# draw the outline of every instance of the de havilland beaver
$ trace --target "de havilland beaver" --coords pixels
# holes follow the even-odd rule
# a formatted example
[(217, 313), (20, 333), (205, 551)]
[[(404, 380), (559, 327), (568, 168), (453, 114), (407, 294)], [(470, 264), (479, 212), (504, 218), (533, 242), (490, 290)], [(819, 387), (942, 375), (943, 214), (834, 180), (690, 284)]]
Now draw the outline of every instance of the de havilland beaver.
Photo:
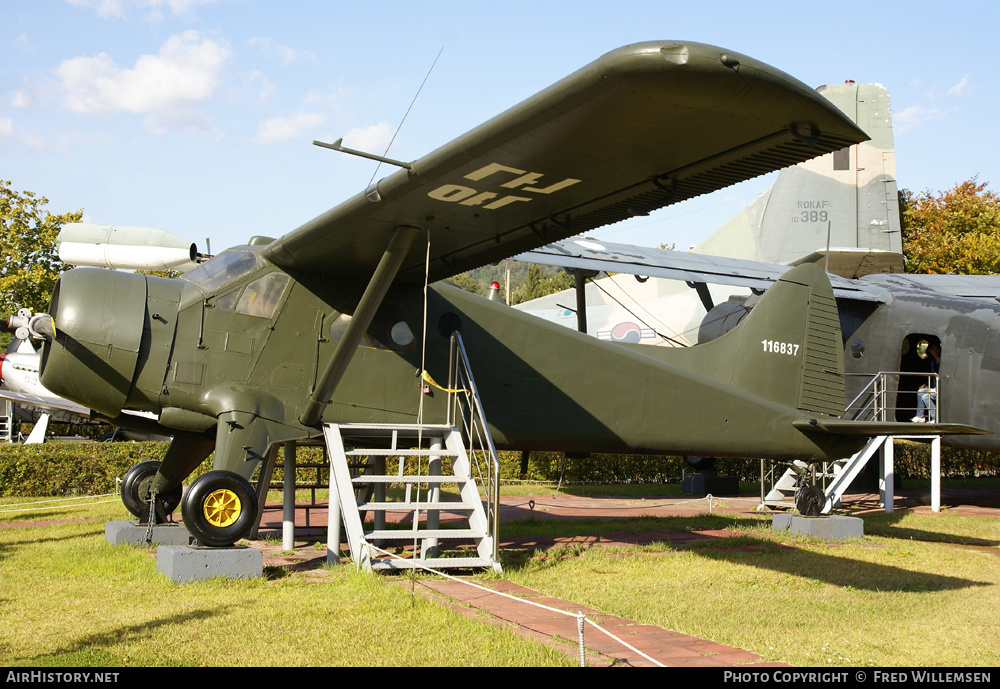
[[(738, 327), (708, 344), (655, 358), (542, 321), (439, 281), (459, 273), (851, 145), (867, 135), (818, 93), (781, 71), (741, 54), (703, 44), (667, 41), (632, 44), (612, 52), (278, 239), (258, 237), (216, 256), (178, 279), (79, 267), (60, 276), (50, 303), (52, 322), (31, 332), (42, 341), (40, 382), (49, 390), (88, 408), (114, 424), (173, 436), (159, 467), (139, 466), (126, 477), (122, 500), (139, 517), (151, 501), (159, 516), (177, 508), (184, 479), (214, 450), (214, 470), (192, 481), (183, 498), (183, 522), (203, 545), (228, 545), (247, 535), (254, 521), (256, 500), (247, 480), (274, 443), (321, 436), (324, 422), (415, 422), (422, 401), (424, 418), (445, 418), (445, 396), (425, 394), (417, 370), (445, 380), (450, 334), (460, 330), (497, 447), (582, 452), (676, 453), (818, 460), (849, 457), (873, 435), (897, 432), (902, 425), (843, 421), (843, 357), (836, 305), (827, 275), (817, 265), (801, 265), (782, 276)], [(974, 432), (970, 427), (923, 424), (927, 433)], [(228, 504), (224, 519), (209, 517), (206, 504)], [(155, 415), (155, 421), (134, 416), (131, 410)]]

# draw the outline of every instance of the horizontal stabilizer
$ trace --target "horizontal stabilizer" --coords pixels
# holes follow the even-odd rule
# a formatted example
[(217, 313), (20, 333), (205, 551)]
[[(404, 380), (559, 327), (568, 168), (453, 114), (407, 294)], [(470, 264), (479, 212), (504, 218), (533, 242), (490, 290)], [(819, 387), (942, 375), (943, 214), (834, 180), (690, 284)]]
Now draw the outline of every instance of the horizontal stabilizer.
[(921, 423), (865, 422), (840, 419), (801, 419), (793, 422), (793, 426), (803, 431), (814, 433), (823, 433), (832, 435), (861, 436), (873, 437), (883, 435), (899, 436), (916, 435), (924, 436), (970, 434), (989, 434), (989, 431), (961, 424), (935, 423)]

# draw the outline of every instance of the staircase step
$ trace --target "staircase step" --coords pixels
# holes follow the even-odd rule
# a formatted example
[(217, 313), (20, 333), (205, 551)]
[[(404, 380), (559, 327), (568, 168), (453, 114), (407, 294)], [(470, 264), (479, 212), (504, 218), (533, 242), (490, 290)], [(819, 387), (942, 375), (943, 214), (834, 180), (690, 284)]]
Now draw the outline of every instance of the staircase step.
[(344, 452), (348, 457), (369, 456), (406, 456), (429, 457), (456, 457), (457, 453), (446, 450), (401, 449), (357, 449)]
[(390, 558), (371, 560), (372, 569), (379, 570), (407, 570), (419, 566), (430, 567), (435, 569), (458, 568), (478, 568), (493, 567), (493, 562), (489, 558), (471, 557), (458, 557), (454, 558), (428, 558), (406, 559)]
[(353, 437), (357, 436), (372, 437), (391, 437), (394, 431), (397, 437), (433, 437), (452, 430), (453, 426), (445, 424), (396, 424), (374, 424), (339, 424), (343, 437)]
[(473, 529), (424, 529), (415, 531), (409, 530), (394, 530), (365, 531), (364, 536), (367, 541), (394, 540), (408, 540), (428, 538), (433, 538), (450, 540), (467, 539), (482, 539), (486, 535)]
[(438, 476), (414, 475), (360, 475), (362, 476), (352, 477), (351, 481), (353, 485), (404, 483), (432, 483), (443, 484), (450, 483), (455, 484), (468, 482), (470, 479), (446, 475)]
[(358, 509), (364, 511), (404, 511), (411, 512), (415, 510), (425, 511), (430, 510), (436, 510), (454, 512), (458, 512), (467, 511), (475, 509), (475, 505), (470, 505), (466, 503), (458, 501), (448, 501), (444, 502), (426, 502), (422, 503), (410, 502), (372, 502), (358, 503)]

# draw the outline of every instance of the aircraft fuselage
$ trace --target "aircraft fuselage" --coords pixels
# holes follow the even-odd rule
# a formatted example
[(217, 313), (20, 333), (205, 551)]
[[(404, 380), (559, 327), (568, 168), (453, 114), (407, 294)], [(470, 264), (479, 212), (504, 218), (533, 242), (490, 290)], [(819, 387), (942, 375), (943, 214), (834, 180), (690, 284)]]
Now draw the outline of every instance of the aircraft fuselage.
[[(941, 348), (940, 381), (937, 401), (940, 421), (966, 424), (992, 431), (990, 435), (961, 435), (945, 436), (941, 439), (947, 446), (1000, 452), (1000, 333), (1000, 304), (993, 300), (949, 296), (934, 292), (900, 288), (894, 286), (884, 304), (840, 301), (841, 319), (844, 334), (847, 402), (851, 401), (871, 376), (880, 371), (900, 371), (908, 368), (907, 362), (916, 363), (910, 349), (921, 340), (939, 341)], [(898, 420), (908, 420), (916, 403), (911, 390), (901, 392), (898, 400), (889, 405), (901, 407)]]
[[(304, 426), (298, 421), (356, 306), (361, 290), (357, 283), (311, 273), (298, 280), (268, 263), (253, 249), (238, 251), (187, 281), (81, 268), (62, 275), (51, 304), (59, 334), (43, 351), (42, 382), (54, 392), (90, 407), (119, 424), (129, 425), (122, 409), (157, 413), (160, 431), (186, 439), (201, 452), (214, 445), (217, 466), (248, 476), (272, 443), (319, 435), (319, 426)], [(705, 357), (675, 365), (547, 323), (446, 284), (432, 285), (428, 299), (426, 369), (436, 380), (447, 380), (449, 337), (453, 330), (461, 331), (495, 439), (499, 448), (608, 453), (671, 453), (823, 459), (849, 455), (863, 443), (863, 438), (815, 435), (793, 428), (792, 421), (824, 414), (804, 404), (799, 382), (808, 348), (804, 333), (810, 285), (784, 284), (786, 304), (764, 319), (758, 329), (734, 332), (701, 349)], [(432, 388), (424, 393), (421, 379), (422, 287), (398, 285), (387, 293), (323, 414), (324, 422), (414, 422), (423, 395), (424, 419), (445, 420), (446, 394)], [(769, 342), (789, 341), (789, 353), (760, 346), (761, 331)], [(107, 304), (105, 318), (94, 318), (92, 304)], [(833, 326), (827, 336), (835, 342), (840, 335)]]

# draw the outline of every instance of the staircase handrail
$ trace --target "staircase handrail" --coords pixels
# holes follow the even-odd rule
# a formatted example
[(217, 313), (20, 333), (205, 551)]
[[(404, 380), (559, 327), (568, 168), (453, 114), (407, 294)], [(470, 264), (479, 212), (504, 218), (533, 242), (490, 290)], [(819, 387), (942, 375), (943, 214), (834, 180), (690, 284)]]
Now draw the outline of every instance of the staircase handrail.
[[(905, 376), (911, 378), (916, 377), (927, 380), (927, 387), (931, 387), (935, 390), (937, 395), (934, 405), (937, 421), (940, 422), (940, 374), (929, 372), (896, 371), (878, 371), (871, 379), (845, 408), (845, 419), (851, 411), (866, 395), (870, 395), (871, 399), (858, 408), (850, 418), (856, 420), (866, 413), (871, 413), (872, 420), (886, 421), (886, 412), (890, 409), (885, 400), (888, 390), (888, 382), (890, 377), (896, 377), (896, 393), (899, 394), (899, 380)], [(861, 376), (868, 377), (869, 374), (849, 373), (845, 376)], [(898, 404), (892, 407), (893, 411), (900, 409)]]
[[(462, 337), (458, 331), (454, 331), (451, 336), (451, 345), (449, 355), (449, 379), (448, 424), (455, 425), (459, 416), (456, 412), (461, 405), (464, 396), (469, 418), (462, 417), (469, 442), (469, 450), (479, 475), (479, 480), (488, 498), (488, 512), (487, 519), (492, 537), (494, 562), (499, 560), (499, 484), (500, 468), (499, 457), (486, 419), (478, 389), (476, 385)], [(488, 455), (489, 461), (485, 479), (475, 451), (477, 445), (482, 453)]]

